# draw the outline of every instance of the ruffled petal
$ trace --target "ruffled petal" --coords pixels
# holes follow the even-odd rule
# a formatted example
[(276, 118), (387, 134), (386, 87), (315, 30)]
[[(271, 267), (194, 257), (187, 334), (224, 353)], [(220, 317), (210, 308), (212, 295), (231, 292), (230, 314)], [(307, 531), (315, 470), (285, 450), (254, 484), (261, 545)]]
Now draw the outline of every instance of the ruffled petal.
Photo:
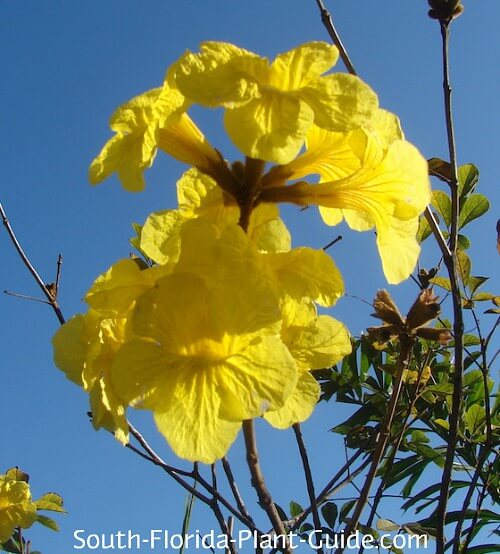
[(279, 54), (271, 65), (269, 76), (269, 85), (285, 91), (292, 91), (303, 87), (330, 69), (337, 61), (339, 54), (336, 47), (327, 43), (318, 41), (303, 44), (285, 53)]
[(296, 387), (291, 395), (287, 400), (284, 406), (278, 410), (266, 412), (263, 417), (274, 427), (278, 429), (284, 429), (288, 428), (296, 423), (302, 422), (308, 419), (312, 413), (319, 399), (320, 393), (320, 386), (309, 372), (305, 371), (300, 371), (298, 381)]
[(181, 92), (188, 98), (194, 102), (211, 107), (221, 106), (230, 107), (244, 103), (260, 95), (258, 87), (254, 80), (260, 73), (267, 71), (267, 61), (253, 53), (228, 43), (218, 42), (205, 42), (201, 44), (199, 55), (187, 51), (178, 61), (175, 66), (175, 81)]
[(274, 254), (272, 253), (265, 255), (266, 262), (273, 272), (280, 291), (298, 300), (305, 298), (311, 299), (323, 306), (332, 306), (343, 295), (344, 287), (342, 276), (331, 258), (325, 252), (306, 248), (298, 248), (288, 252)]
[(314, 116), (310, 107), (299, 99), (284, 93), (274, 92), (265, 92), (261, 98), (253, 100), (243, 106), (225, 111), (224, 121), (226, 130), (235, 145), (247, 156), (254, 158), (282, 164), (290, 162), (299, 152), (304, 142), (305, 133), (312, 124)]
[(314, 123), (318, 126), (332, 131), (345, 132), (361, 127), (367, 123), (373, 116), (378, 107), (378, 98), (374, 91), (358, 77), (340, 73), (322, 77), (302, 88), (299, 95), (314, 111)]

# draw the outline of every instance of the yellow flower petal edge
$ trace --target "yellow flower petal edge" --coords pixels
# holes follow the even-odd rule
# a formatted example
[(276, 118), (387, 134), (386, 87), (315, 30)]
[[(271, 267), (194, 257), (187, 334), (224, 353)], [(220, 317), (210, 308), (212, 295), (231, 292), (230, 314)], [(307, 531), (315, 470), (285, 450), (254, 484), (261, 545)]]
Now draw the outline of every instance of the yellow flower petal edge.
[[(261, 294), (244, 287), (245, 295), (239, 295), (240, 283), (237, 279), (231, 288), (227, 282), (218, 286), (214, 280), (204, 281), (201, 277), (188, 273), (174, 273), (158, 281), (157, 286), (139, 297), (132, 319), (132, 328), (136, 336), (141, 337), (123, 345), (115, 356), (111, 376), (119, 396), (136, 407), (153, 410), (159, 428), (177, 454), (188, 459), (210, 463), (224, 455), (235, 437), (242, 420), (258, 416), (268, 409), (279, 409), (294, 389), (297, 377), (295, 362), (278, 335), (279, 314), (275, 315), (275, 308), (264, 303)], [(267, 327), (262, 322), (269, 319)]]
[[(303, 182), (285, 187), (264, 189), (263, 200), (290, 201), (299, 204), (313, 204), (338, 211), (323, 211), (327, 224), (337, 224), (345, 214), (347, 223), (357, 230), (363, 230), (375, 225), (377, 232), (377, 242), (382, 260), (385, 275), (389, 283), (397, 283), (407, 278), (413, 269), (417, 259), (419, 250), (414, 239), (416, 231), (416, 221), (430, 201), (430, 184), (428, 175), (427, 162), (414, 146), (404, 140), (396, 140), (391, 143), (386, 152), (375, 137), (366, 133), (365, 149), (359, 170), (346, 177), (313, 185)], [(394, 253), (401, 252), (407, 249), (405, 256), (393, 258)], [(308, 171), (303, 166), (302, 171)], [(316, 167), (315, 162), (311, 169)]]
[(343, 74), (322, 75), (334, 65), (339, 55), (336, 48), (323, 42), (307, 43), (278, 56), (271, 65), (266, 59), (227, 43), (210, 42), (202, 44), (200, 54), (187, 53), (175, 64), (175, 81), (182, 93), (192, 101), (207, 106), (222, 106), (226, 108), (225, 125), (227, 132), (236, 145), (246, 156), (282, 164), (290, 162), (298, 153), (303, 145), (306, 133), (313, 123), (323, 128), (338, 131), (346, 131), (360, 127), (368, 122), (378, 107), (378, 99), (374, 92), (357, 77)]
[(320, 386), (309, 372), (305, 371), (300, 371), (298, 381), (296, 387), (291, 395), (287, 400), (284, 406), (278, 410), (266, 412), (263, 416), (272, 426), (278, 429), (286, 429), (295, 424), (306, 421), (311, 415), (319, 399), (320, 393)]
[(133, 192), (141, 191), (145, 187), (144, 171), (151, 166), (155, 157), (158, 143), (158, 133), (160, 127), (167, 127), (171, 119), (177, 119), (179, 115), (186, 107), (185, 99), (177, 90), (166, 86), (151, 90), (134, 98), (116, 110), (110, 121), (110, 127), (117, 133), (105, 145), (100, 153), (92, 162), (89, 169), (89, 179), (92, 184), (98, 184), (110, 177), (113, 173), (117, 173), (123, 187), (127, 190)]

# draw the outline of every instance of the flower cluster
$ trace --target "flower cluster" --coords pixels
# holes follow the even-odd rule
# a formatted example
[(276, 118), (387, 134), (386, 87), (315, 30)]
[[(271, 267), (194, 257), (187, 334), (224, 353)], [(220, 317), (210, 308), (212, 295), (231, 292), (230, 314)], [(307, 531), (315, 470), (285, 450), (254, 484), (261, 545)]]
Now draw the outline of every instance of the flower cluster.
[(30, 489), (27, 480), (18, 477), (25, 475), (14, 468), (10, 470), (5, 474), (0, 476), (0, 543), (7, 541), (12, 535), (16, 527), (25, 528), (29, 528), (36, 521), (37, 515), (36, 504), (32, 501)]
[[(404, 140), (397, 117), (378, 108), (377, 95), (356, 76), (327, 73), (337, 60), (338, 49), (321, 42), (312, 42), (268, 60), (228, 43), (206, 42), (199, 53), (188, 52), (169, 68), (163, 86), (134, 98), (116, 111), (110, 122), (114, 135), (90, 166), (90, 179), (95, 185), (116, 172), (125, 189), (138, 192), (145, 186), (144, 171), (152, 164), (158, 148), (191, 167), (177, 183), (178, 208), (151, 213), (134, 240), (143, 258), (120, 260), (97, 279), (85, 297), (90, 311), (67, 322), (54, 337), (56, 365), (90, 394), (93, 424), (111, 430), (123, 444), (128, 440), (127, 407), (151, 410), (160, 431), (180, 458), (210, 463), (226, 454), (244, 420), (262, 416), (273, 426), (283, 429), (308, 418), (317, 402), (320, 389), (309, 371), (331, 366), (351, 351), (350, 339), (344, 326), (329, 316), (318, 314), (316, 305), (331, 307), (343, 293), (343, 279), (329, 255), (309, 248), (292, 248), (290, 234), (279, 215), (278, 202), (320, 206), (321, 217), (331, 226), (343, 220), (356, 231), (375, 228), (384, 271), (389, 282), (401, 282), (413, 270), (419, 251), (415, 236), (418, 218), (430, 200), (426, 162), (413, 146)], [(226, 132), (246, 158), (231, 164), (207, 140), (186, 112), (192, 104), (223, 108)], [(319, 176), (319, 182), (302, 180), (307, 176)]]

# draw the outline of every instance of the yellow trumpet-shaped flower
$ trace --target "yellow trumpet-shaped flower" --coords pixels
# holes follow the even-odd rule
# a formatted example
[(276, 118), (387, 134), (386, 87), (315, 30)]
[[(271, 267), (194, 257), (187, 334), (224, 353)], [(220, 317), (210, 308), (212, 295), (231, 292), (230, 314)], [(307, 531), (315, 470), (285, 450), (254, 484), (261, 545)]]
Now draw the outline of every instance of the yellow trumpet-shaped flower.
[(27, 482), (17, 480), (7, 475), (0, 475), (0, 543), (7, 541), (12, 535), (16, 527), (28, 528), (36, 521), (37, 515), (36, 505), (31, 499), (31, 494), (29, 486)]
[(313, 123), (323, 128), (343, 132), (360, 127), (370, 119), (377, 106), (377, 98), (374, 92), (358, 78), (347, 74), (322, 75), (336, 63), (338, 56), (337, 48), (322, 42), (310, 42), (277, 56), (273, 62), (230, 44), (219, 42), (206, 42), (201, 45), (201, 53), (195, 54), (188, 52), (174, 66), (176, 85), (189, 100), (210, 107), (222, 106), (226, 108), (225, 117), (225, 126), (229, 135), (238, 148), (247, 156), (283, 164), (292, 160), (301, 149), (306, 133)]
[(54, 354), (55, 363), (70, 379), (89, 393), (92, 415), (92, 423), (96, 429), (103, 427), (114, 433), (117, 440), (124, 444), (128, 441), (128, 426), (125, 415), (126, 403), (117, 394), (110, 380), (110, 373), (115, 353), (128, 338), (127, 325), (131, 310), (139, 296), (152, 287), (160, 277), (170, 271), (169, 267), (163, 266), (145, 269), (137, 260), (125, 259), (118, 262), (97, 278), (85, 298), (91, 309), (85, 314), (76, 315), (61, 327), (53, 338)]
[(97, 184), (108, 178), (112, 173), (116, 172), (124, 188), (133, 192), (141, 191), (145, 187), (144, 171), (152, 165), (158, 148), (163, 150), (175, 158), (183, 162), (209, 172), (212, 167), (220, 162), (220, 158), (216, 151), (212, 148), (199, 129), (184, 111), (187, 107), (187, 100), (175, 89), (166, 82), (162, 87), (151, 90), (134, 98), (116, 110), (111, 119), (110, 128), (117, 133), (107, 143), (92, 163), (89, 170), (89, 179), (92, 184)]
[(300, 178), (308, 174), (320, 174), (320, 181), (317, 185), (301, 182), (287, 186), (271, 187), (263, 192), (262, 201), (288, 201), (303, 205), (310, 204), (318, 205), (324, 221), (331, 226), (337, 224), (344, 218), (350, 227), (361, 232), (375, 226), (377, 233), (377, 244), (386, 278), (391, 283), (397, 283), (407, 278), (413, 269), (419, 254), (419, 246), (415, 238), (418, 222), (418, 218), (430, 201), (430, 186), (426, 161), (414, 146), (403, 140), (396, 139), (397, 131), (391, 123), (379, 136), (375, 131), (356, 130), (343, 137), (315, 128), (311, 130), (307, 152), (278, 171), (290, 179)]
[(158, 427), (178, 456), (191, 460), (212, 463), (225, 454), (234, 440), (243, 420), (259, 416), (267, 410), (281, 407), (294, 388), (298, 377), (295, 363), (279, 336), (281, 317), (276, 300), (271, 293), (266, 294), (265, 286), (246, 286), (248, 278), (243, 268), (231, 283), (216, 284), (214, 280), (207, 281), (192, 273), (175, 273), (159, 280), (155, 288), (142, 295), (138, 301), (131, 320), (132, 329), (137, 338), (127, 343), (117, 352), (112, 371), (112, 380), (120, 395), (134, 406), (153, 410)]

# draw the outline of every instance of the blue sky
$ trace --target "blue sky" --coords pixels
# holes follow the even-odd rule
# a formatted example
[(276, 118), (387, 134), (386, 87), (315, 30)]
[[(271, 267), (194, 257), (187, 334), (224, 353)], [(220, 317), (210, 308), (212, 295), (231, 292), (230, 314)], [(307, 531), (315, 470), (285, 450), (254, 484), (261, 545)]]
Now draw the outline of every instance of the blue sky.
[[(87, 185), (87, 166), (110, 136), (107, 121), (116, 107), (133, 96), (161, 84), (166, 68), (187, 48), (195, 50), (202, 40), (225, 40), (270, 57), (309, 40), (328, 40), (313, 0), (239, 1), (88, 0), (83, 2), (5, 0), (0, 3), (0, 119), (2, 131), (0, 199), (28, 254), (47, 282), (54, 281), (58, 253), (64, 256), (60, 301), (66, 317), (85, 309), (80, 299), (97, 275), (118, 259), (128, 256), (132, 220), (141, 223), (150, 212), (175, 206), (175, 183), (185, 168), (162, 155), (146, 175), (148, 186), (142, 194), (126, 193), (114, 178), (97, 188)], [(71, 552), (74, 528), (98, 532), (121, 529), (180, 528), (185, 495), (173, 482), (120, 446), (106, 432), (94, 432), (86, 416), (88, 398), (53, 366), (50, 340), (58, 325), (48, 307), (2, 295), (0, 299), (1, 390), (0, 427), (2, 442), (0, 472), (15, 464), (31, 474), (35, 497), (51, 489), (63, 495), (70, 515), (58, 518), (61, 534), (34, 528), (27, 533), (44, 553)], [(427, 2), (358, 1), (327, 2), (359, 74), (377, 91), (382, 106), (399, 114), (407, 137), (428, 157), (446, 157), (447, 147), (443, 120), (439, 26), (426, 16)], [(495, 223), (499, 213), (497, 165), (499, 108), (498, 31), (500, 20), (497, 0), (465, 1), (466, 12), (454, 25), (452, 36), (452, 76), (459, 163), (473, 162), (481, 169), (479, 191), (491, 197), (491, 212), (469, 228), (476, 275), (491, 275), (491, 283), (499, 282), (498, 260), (495, 244)], [(349, 294), (371, 301), (377, 289), (385, 286), (373, 235), (323, 226), (315, 210), (286, 209), (282, 212), (293, 233), (294, 244), (319, 248), (341, 233), (344, 238), (329, 251), (343, 272)], [(265, 425), (258, 425), (264, 467), (272, 490), (284, 506), (292, 499), (305, 503), (306, 495), (291, 432), (270, 432)], [(345, 408), (331, 403), (322, 407), (304, 427), (320, 485), (344, 459), (342, 443), (327, 430), (346, 417)], [(4, 232), (0, 234), (0, 288), (37, 296), (37, 288), (14, 252)], [(343, 298), (332, 313), (357, 335), (370, 324), (370, 307), (353, 298)], [(193, 111), (194, 116), (211, 141), (233, 160), (238, 155), (221, 132), (220, 113)], [(250, 506), (255, 506), (255, 495), (249, 487), (240, 440), (230, 454)], [(133, 418), (168, 460), (174, 461), (164, 440), (157, 436), (148, 414), (136, 413)], [(417, 293), (414, 283), (389, 288), (404, 311)], [(202, 508), (196, 507), (195, 524), (210, 529), (213, 525)], [(432, 265), (437, 251), (426, 243), (422, 260)]]

